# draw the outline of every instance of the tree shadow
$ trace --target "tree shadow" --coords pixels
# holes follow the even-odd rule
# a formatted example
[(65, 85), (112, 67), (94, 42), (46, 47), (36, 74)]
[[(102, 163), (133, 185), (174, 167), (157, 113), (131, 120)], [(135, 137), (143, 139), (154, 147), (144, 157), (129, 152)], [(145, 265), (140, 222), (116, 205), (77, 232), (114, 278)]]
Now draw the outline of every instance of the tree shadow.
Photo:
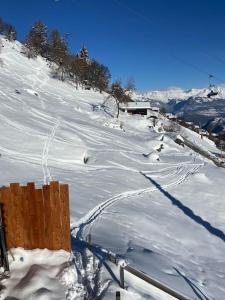
[(205, 228), (208, 232), (225, 242), (225, 235), (223, 231), (213, 226), (207, 221), (206, 221), (202, 218), (194, 213), (190, 208), (182, 204), (182, 202), (178, 200), (174, 197), (168, 192), (162, 188), (163, 187), (151, 178), (142, 173), (142, 175), (146, 178), (162, 193), (170, 200), (172, 204), (178, 207), (183, 213), (194, 221), (198, 224)]

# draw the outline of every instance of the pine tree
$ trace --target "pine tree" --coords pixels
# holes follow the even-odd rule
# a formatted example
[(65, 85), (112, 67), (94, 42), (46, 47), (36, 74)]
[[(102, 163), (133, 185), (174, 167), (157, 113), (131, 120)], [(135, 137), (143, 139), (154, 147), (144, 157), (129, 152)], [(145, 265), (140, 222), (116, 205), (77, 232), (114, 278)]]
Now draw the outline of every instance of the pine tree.
[(39, 21), (37, 22), (36, 22), (28, 34), (28, 35), (25, 41), (25, 46), (28, 50), (30, 56), (37, 57), (35, 56), (40, 55), (44, 57), (47, 57), (48, 51), (48, 39), (47, 37), (48, 31), (47, 27), (43, 22)]
[(62, 38), (58, 30), (53, 30), (50, 35), (49, 42), (49, 56), (48, 56), (51, 61), (59, 65), (60, 64), (62, 63), (66, 56), (67, 58), (68, 54), (68, 48), (67, 44), (66, 37)]
[(0, 16), (0, 34), (3, 34), (4, 30), (4, 23), (2, 18)]
[(111, 76), (110, 72), (108, 68), (102, 64), (100, 64), (95, 60), (91, 60), (87, 65), (87, 75), (86, 73), (87, 79), (88, 81), (91, 86), (100, 90), (100, 92), (105, 91), (108, 89), (109, 83)]
[(11, 25), (11, 24), (6, 23), (3, 27), (4, 27), (4, 33), (7, 40), (11, 41), (15, 41), (16, 39), (16, 31), (14, 27), (14, 26)]
[(68, 48), (67, 44), (66, 35), (62, 38), (58, 30), (55, 30), (51, 32), (49, 40), (49, 48), (48, 59), (52, 62), (53, 62), (58, 66), (56, 70), (61, 80), (65, 80), (65, 74), (70, 72), (69, 71), (70, 67), (69, 65), (71, 60), (68, 52)]
[(89, 57), (87, 48), (84, 46), (83, 46), (80, 51), (79, 56), (80, 59), (86, 61), (88, 60), (88, 56)]
[(14, 26), (8, 23), (5, 23), (1, 17), (0, 20), (0, 34), (6, 35), (5, 36), (5, 38), (10, 41), (12, 41), (16, 40), (16, 31)]

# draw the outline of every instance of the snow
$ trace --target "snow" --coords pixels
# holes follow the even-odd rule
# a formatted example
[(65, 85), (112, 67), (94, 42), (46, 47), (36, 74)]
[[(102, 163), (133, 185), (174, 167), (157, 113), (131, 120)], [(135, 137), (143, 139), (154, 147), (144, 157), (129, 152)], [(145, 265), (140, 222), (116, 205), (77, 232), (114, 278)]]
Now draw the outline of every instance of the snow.
[[(68, 252), (62, 250), (58, 251), (50, 251), (46, 249), (42, 250), (35, 250), (25, 251), (21, 248), (12, 249), (10, 257), (9, 258), (10, 266), (10, 278), (3, 281), (3, 285), (5, 286), (4, 299), (47, 299), (52, 300), (61, 299), (65, 298), (66, 288), (63, 284), (60, 284), (59, 279), (62, 275), (62, 271), (68, 263), (70, 255)], [(72, 280), (76, 280), (75, 276)]]
[[(141, 116), (132, 116), (121, 113), (119, 121), (112, 118), (113, 110), (100, 107), (109, 95), (75, 87), (71, 82), (64, 82), (51, 78), (49, 68), (43, 59), (29, 60), (20, 53), (20, 44), (4, 41), (1, 56), (4, 65), (0, 69), (0, 99), (1, 103), (0, 120), (1, 131), (0, 140), (0, 184), (7, 185), (11, 182), (19, 182), (23, 184), (33, 181), (39, 186), (51, 180), (57, 180), (70, 185), (71, 230), (73, 251), (70, 257), (64, 252), (56, 253), (46, 250), (25, 251), (21, 249), (12, 250), (17, 260), (10, 261), (11, 277), (0, 282), (6, 288), (1, 290), (0, 298), (35, 299), (79, 299), (90, 298), (115, 299), (115, 291), (120, 289), (123, 299), (168, 299), (170, 297), (125, 272), (125, 279), (126, 290), (122, 291), (118, 286), (119, 268), (107, 260), (107, 255), (112, 252), (128, 264), (164, 283), (193, 299), (206, 299), (219, 300), (224, 298), (225, 243), (224, 168), (218, 168), (212, 162), (189, 149), (176, 144), (172, 134), (160, 132), (164, 119), (158, 114), (159, 119), (154, 129), (152, 121)], [(176, 133), (189, 140), (210, 153), (219, 153), (213, 142), (187, 129), (183, 129), (182, 133)], [(89, 250), (85, 239), (91, 233), (92, 245)]]

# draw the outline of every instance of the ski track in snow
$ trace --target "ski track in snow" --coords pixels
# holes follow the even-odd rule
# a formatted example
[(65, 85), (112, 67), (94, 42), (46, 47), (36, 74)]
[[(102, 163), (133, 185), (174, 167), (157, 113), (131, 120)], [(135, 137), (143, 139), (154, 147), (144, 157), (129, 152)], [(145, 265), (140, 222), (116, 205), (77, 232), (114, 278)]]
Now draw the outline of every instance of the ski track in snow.
[[(73, 259), (74, 263), (78, 276), (78, 285), (76, 284), (69, 290), (68, 295), (72, 295), (75, 290), (79, 289), (84, 298), (82, 299), (99, 299), (101, 294), (105, 293), (108, 289), (111, 283), (111, 281), (106, 282), (102, 284), (100, 278), (103, 265), (98, 261), (97, 263), (93, 263), (93, 260), (96, 259), (94, 254), (87, 250), (87, 246), (79, 251), (74, 251), (73, 254), (74, 258)], [(117, 195), (113, 197), (108, 199), (95, 207), (90, 211), (77, 223), (71, 226), (71, 233), (79, 245), (84, 239), (84, 231), (87, 226), (91, 226), (92, 227), (97, 218), (108, 208), (114, 204), (123, 200), (146, 193), (156, 192), (157, 188), (155, 187), (131, 191), (124, 192)], [(183, 164), (183, 167), (181, 164), (177, 164), (176, 173), (178, 175), (184, 171), (185, 173), (176, 180), (170, 183), (162, 185), (162, 188), (171, 188), (176, 186), (182, 183), (192, 174), (196, 173), (204, 164), (199, 164), (195, 163), (195, 157), (190, 165), (190, 163)], [(107, 250), (100, 247), (99, 250), (100, 252), (105, 253)], [(145, 174), (141, 172), (138, 172), (144, 176)], [(171, 178), (176, 174), (171, 174)]]
[(43, 177), (44, 184), (45, 184), (49, 183), (52, 179), (50, 171), (48, 167), (48, 158), (49, 150), (53, 142), (55, 135), (56, 131), (60, 124), (60, 119), (57, 119), (57, 121), (54, 126), (53, 126), (50, 134), (46, 139), (45, 143), (44, 144), (42, 156), (42, 167), (44, 178)]
[[(131, 191), (124, 192), (106, 200), (100, 204), (95, 207), (76, 223), (71, 225), (72, 234), (78, 238), (81, 239), (83, 238), (83, 232), (85, 227), (93, 223), (102, 213), (104, 211), (110, 206), (111, 206), (119, 201), (132, 197), (144, 194), (145, 193), (150, 193), (156, 191), (157, 189), (156, 187), (152, 187), (150, 188), (142, 189)], [(170, 188), (178, 185), (184, 182), (191, 174), (196, 173), (203, 164), (194, 164), (195, 160), (195, 158), (194, 158), (192, 166), (192, 168), (188, 168), (184, 175), (181, 176), (176, 180), (171, 183), (166, 184), (162, 185), (162, 188)], [(182, 173), (182, 168), (180, 168), (180, 163), (177, 169), (177, 173), (178, 175), (181, 171)], [(139, 173), (144, 175), (144, 171)], [(185, 163), (185, 167), (189, 166)], [(147, 171), (146, 174), (148, 173)]]

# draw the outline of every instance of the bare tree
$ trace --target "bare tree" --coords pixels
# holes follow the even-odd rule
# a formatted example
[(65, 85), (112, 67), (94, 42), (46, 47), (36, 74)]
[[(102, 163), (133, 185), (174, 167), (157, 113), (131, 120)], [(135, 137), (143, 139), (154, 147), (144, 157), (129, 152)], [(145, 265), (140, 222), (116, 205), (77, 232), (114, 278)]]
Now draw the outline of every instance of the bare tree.
[(132, 94), (132, 92), (136, 90), (135, 83), (135, 81), (133, 77), (129, 78), (125, 87), (125, 90), (130, 94), (128, 95)]
[(130, 96), (126, 94), (125, 90), (122, 86), (121, 82), (120, 81), (116, 81), (112, 84), (110, 93), (115, 99), (117, 107), (117, 113), (116, 117), (118, 118), (119, 117), (120, 107), (119, 108), (120, 103), (125, 103), (131, 101), (131, 100)]

